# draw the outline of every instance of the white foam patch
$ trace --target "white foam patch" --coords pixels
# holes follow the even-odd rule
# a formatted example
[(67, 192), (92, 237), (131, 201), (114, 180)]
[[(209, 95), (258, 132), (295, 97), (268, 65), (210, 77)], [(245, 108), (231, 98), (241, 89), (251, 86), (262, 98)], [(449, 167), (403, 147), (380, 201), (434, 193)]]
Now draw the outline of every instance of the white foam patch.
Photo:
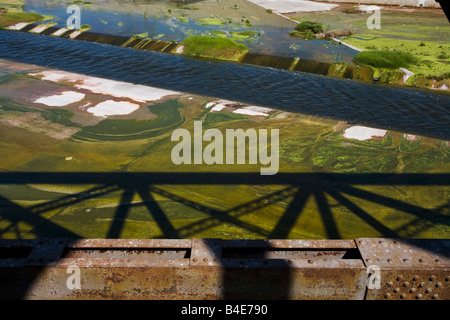
[(382, 8), (378, 6), (374, 5), (359, 5), (358, 7), (360, 11), (367, 12), (371, 12), (375, 10), (381, 10)]
[(20, 30), (22, 29), (30, 23), (22, 22), (20, 23), (18, 23), (11, 26), (7, 27), (7, 29), (12, 30)]
[(65, 91), (58, 95), (54, 95), (40, 98), (34, 101), (35, 103), (39, 103), (44, 104), (48, 106), (65, 106), (75, 102), (81, 101), (86, 96), (82, 93), (71, 91)]
[(73, 32), (68, 36), (72, 39), (73, 39), (80, 35), (82, 32), (83, 31), (78, 30), (74, 32)]
[(219, 104), (215, 105), (215, 106), (211, 108), (211, 112), (217, 112), (223, 110), (226, 106), (222, 104)]
[(176, 53), (180, 54), (184, 52), (184, 45), (180, 45), (180, 47), (179, 45), (175, 51), (175, 53)]
[(39, 26), (38, 26), (34, 28), (31, 30), (30, 31), (30, 32), (35, 33), (40, 33), (47, 29), (50, 26), (48, 25), (41, 25)]
[(254, 116), (265, 116), (265, 117), (269, 116), (268, 112), (274, 111), (272, 109), (264, 107), (254, 106), (249, 106), (247, 107), (243, 107), (233, 111), (233, 113), (249, 115)]
[(55, 70), (56, 71), (45, 71), (37, 73), (31, 73), (32, 76), (42, 76), (42, 79), (54, 82), (64, 82), (75, 83), (75, 87), (82, 89), (86, 89), (94, 93), (108, 95), (119, 98), (126, 98), (134, 100), (138, 102), (156, 101), (170, 95), (177, 95), (181, 94), (178, 92), (146, 86), (94, 77), (87, 76), (68, 72)]
[(62, 28), (56, 31), (51, 35), (55, 36), (59, 36), (63, 34), (64, 33), (70, 29), (67, 28)]
[(140, 105), (136, 104), (126, 101), (121, 101), (119, 102), (111, 100), (107, 100), (98, 104), (94, 107), (88, 108), (87, 111), (94, 114), (96, 116), (104, 117), (112, 115), (126, 115), (131, 113), (138, 109), (139, 109)]
[(371, 128), (362, 126), (352, 126), (354, 127), (347, 128), (344, 132), (343, 136), (348, 139), (354, 139), (359, 140), (361, 141), (370, 139), (374, 137), (382, 137), (386, 136), (387, 130)]
[(316, 2), (312, 1), (298, 0), (248, 0), (266, 9), (270, 9), (280, 13), (301, 12), (306, 12), (323, 11), (330, 10), (338, 6), (337, 4), (325, 3)]

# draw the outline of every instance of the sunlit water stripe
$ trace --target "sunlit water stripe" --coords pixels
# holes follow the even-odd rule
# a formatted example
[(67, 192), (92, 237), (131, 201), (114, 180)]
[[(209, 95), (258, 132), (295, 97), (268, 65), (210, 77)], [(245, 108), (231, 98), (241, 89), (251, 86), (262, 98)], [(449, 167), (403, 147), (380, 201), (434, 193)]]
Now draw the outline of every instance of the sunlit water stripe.
[(450, 95), (441, 93), (369, 84), (348, 80), (321, 76), (232, 63), (221, 63), (189, 59), (179, 56), (110, 46), (67, 39), (62, 39), (12, 31), (0, 31), (0, 58), (8, 59), (100, 77), (154, 86), (174, 90), (240, 101), (280, 109), (331, 118), (351, 121), (357, 123), (447, 139), (450, 139), (449, 119)]

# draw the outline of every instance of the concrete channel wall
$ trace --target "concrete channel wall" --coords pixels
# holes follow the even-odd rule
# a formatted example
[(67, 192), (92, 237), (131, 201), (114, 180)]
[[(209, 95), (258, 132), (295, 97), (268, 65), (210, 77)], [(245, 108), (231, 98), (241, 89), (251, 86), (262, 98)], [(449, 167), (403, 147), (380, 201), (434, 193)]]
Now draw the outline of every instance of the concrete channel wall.
[(321, 2), (344, 3), (350, 3), (366, 5), (384, 5), (397, 6), (418, 7), (422, 5), (425, 8), (441, 8), (439, 3), (434, 0), (312, 0), (314, 1)]

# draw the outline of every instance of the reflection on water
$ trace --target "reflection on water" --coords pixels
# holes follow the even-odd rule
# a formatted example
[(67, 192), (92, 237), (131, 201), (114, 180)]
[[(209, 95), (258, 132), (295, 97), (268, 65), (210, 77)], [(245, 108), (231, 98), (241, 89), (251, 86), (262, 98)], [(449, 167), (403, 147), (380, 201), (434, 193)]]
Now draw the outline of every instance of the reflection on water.
[[(295, 57), (312, 60), (327, 61), (342, 61), (351, 62), (356, 52), (332, 41), (320, 40), (307, 40), (291, 37), (289, 33), (296, 24), (275, 14), (268, 14), (264, 9), (253, 4), (242, 1), (175, 1), (114, 1), (108, 2), (100, 0), (87, 5), (82, 3), (78, 4), (81, 9), (81, 24), (89, 24), (94, 32), (131, 36), (138, 34), (146, 34), (154, 40), (179, 41), (191, 35), (207, 34), (230, 38), (238, 42), (244, 43), (254, 51), (265, 54)], [(35, 11), (42, 14), (56, 16), (53, 20), (61, 27), (65, 26), (69, 14), (65, 11), (70, 3), (62, 1), (45, 1), (25, 0), (24, 12)]]

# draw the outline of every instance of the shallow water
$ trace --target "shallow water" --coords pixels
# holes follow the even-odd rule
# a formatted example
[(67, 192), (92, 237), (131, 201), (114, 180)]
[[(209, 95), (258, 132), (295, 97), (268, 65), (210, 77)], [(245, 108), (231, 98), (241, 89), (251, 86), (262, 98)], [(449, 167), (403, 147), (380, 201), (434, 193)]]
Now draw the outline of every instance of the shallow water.
[(343, 120), (373, 126), (446, 139), (450, 139), (449, 118), (450, 95), (433, 91), (417, 90), (381, 85), (375, 85), (348, 80), (331, 78), (318, 75), (231, 63), (222, 63), (191, 59), (179, 56), (131, 49), (11, 31), (0, 31), (0, 58), (50, 67), (89, 75), (142, 84), (173, 90), (245, 102), (252, 104)]

